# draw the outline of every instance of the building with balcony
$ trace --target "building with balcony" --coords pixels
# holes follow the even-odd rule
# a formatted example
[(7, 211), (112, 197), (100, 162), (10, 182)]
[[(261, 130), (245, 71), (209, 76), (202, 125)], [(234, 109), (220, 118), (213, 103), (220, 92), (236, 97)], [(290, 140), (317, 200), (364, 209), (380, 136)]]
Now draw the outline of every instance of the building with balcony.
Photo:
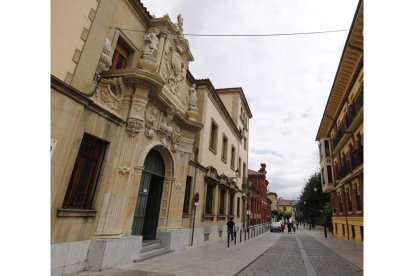
[(262, 224), (270, 221), (271, 215), (271, 201), (267, 197), (268, 186), (269, 182), (266, 178), (266, 164), (260, 164), (261, 167), (258, 171), (248, 170), (248, 179), (249, 183), (248, 192), (248, 199), (249, 219), (249, 226), (255, 225)]
[(362, 242), (363, 238), (363, 135), (363, 28), (363, 1), (359, 1), (357, 9), (346, 42), (333, 84), (318, 131), (316, 139), (319, 143), (320, 163), (322, 191), (331, 195), (333, 229), (334, 235)]
[(168, 15), (158, 18), (152, 17), (139, 0), (90, 0), (86, 1), (51, 1), (51, 261), (52, 275), (64, 275), (85, 270), (97, 271), (149, 257), (149, 245), (155, 242), (166, 252), (220, 238), (227, 219), (233, 217), (239, 229), (246, 220), (247, 192), (242, 184), (247, 182), (249, 120), (252, 116), (242, 88), (216, 89), (208, 79), (196, 80), (187, 68), (194, 59), (188, 41), (183, 34), (184, 23), (180, 14), (174, 23)]

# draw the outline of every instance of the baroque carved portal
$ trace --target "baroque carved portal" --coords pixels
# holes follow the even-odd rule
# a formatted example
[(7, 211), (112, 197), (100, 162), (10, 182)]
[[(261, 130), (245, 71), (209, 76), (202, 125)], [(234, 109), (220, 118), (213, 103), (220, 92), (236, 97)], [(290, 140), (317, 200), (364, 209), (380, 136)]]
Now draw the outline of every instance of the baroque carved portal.
[(167, 77), (166, 75), (167, 82), (170, 88), (172, 93), (177, 96), (182, 96), (180, 95), (181, 87), (185, 79), (187, 67), (186, 63), (182, 59), (183, 49), (179, 46), (170, 46), (168, 51), (165, 56), (166, 61), (166, 65)]
[(114, 110), (119, 111), (121, 106), (121, 102), (123, 98), (123, 91), (125, 91), (125, 87), (123, 81), (121, 77), (117, 78), (102, 78), (97, 88), (96, 87), (96, 92), (94, 96), (94, 99), (106, 106)]
[(150, 108), (149, 106), (145, 112), (146, 116), (145, 118), (146, 120), (146, 127), (145, 134), (148, 138), (153, 139), (156, 133), (156, 122), (158, 122), (159, 116), (159, 112), (155, 107), (151, 106)]

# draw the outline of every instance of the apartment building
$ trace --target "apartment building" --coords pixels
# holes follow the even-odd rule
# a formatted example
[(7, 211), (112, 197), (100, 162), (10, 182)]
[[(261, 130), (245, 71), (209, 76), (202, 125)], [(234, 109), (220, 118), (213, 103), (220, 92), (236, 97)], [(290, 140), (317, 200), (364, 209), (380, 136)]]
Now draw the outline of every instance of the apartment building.
[(364, 238), (363, 213), (363, 136), (364, 132), (363, 125), (363, 7), (363, 1), (360, 1), (357, 8), (351, 28), (342, 55), (331, 91), (325, 109), (316, 138), (319, 144), (322, 191), (331, 195), (333, 230), (334, 235), (348, 239), (362, 242)]

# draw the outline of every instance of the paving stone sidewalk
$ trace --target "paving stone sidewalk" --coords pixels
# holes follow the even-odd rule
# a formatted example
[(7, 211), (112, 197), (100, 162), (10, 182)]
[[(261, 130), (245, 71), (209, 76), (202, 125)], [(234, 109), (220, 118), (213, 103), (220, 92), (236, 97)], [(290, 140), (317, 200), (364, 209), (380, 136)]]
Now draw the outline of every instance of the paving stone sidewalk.
[[(307, 257), (317, 275), (328, 275), (333, 271), (323, 267), (322, 263), (324, 256), (328, 256), (327, 260), (332, 268), (339, 261), (354, 265), (353, 269), (343, 268), (344, 274), (338, 275), (362, 275), (363, 265), (363, 245), (335, 237), (329, 233), (325, 239), (323, 231), (299, 228), (296, 234), (278, 233), (267, 232), (254, 238), (241, 242), (237, 241), (237, 245), (231, 244), (229, 248), (225, 239), (211, 241), (180, 251), (176, 251), (137, 263), (131, 263), (108, 270), (99, 272), (84, 272), (73, 274), (79, 276), (113, 276), (117, 275), (124, 276), (156, 276), (185, 275), (235, 275), (251, 264), (257, 259), (268, 251), (274, 256), (268, 261), (279, 260), (281, 268), (277, 274), (258, 274), (254, 272), (240, 275), (311, 275), (306, 269), (302, 253), (303, 249), (308, 253)], [(274, 247), (284, 248), (284, 255), (280, 250), (270, 251)], [(283, 264), (291, 265), (291, 270), (283, 268)], [(297, 243), (296, 236), (300, 240)], [(328, 257), (334, 254), (334, 258)]]

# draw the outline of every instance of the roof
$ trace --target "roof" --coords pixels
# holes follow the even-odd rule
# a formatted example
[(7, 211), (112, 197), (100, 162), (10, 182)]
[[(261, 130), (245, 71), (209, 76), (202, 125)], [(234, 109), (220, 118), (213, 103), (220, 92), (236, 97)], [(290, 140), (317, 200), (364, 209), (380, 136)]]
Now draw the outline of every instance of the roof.
[(283, 206), (291, 206), (293, 205), (293, 201), (291, 200), (282, 199), (278, 199), (276, 205)]
[(352, 86), (353, 81), (358, 71), (363, 62), (363, 1), (360, 0), (357, 7), (351, 27), (350, 31), (347, 38), (341, 58), (328, 100), (327, 102), (315, 140), (318, 141), (322, 138), (327, 137), (330, 130), (340, 111), (340, 110), (344, 103), (344, 99)]

